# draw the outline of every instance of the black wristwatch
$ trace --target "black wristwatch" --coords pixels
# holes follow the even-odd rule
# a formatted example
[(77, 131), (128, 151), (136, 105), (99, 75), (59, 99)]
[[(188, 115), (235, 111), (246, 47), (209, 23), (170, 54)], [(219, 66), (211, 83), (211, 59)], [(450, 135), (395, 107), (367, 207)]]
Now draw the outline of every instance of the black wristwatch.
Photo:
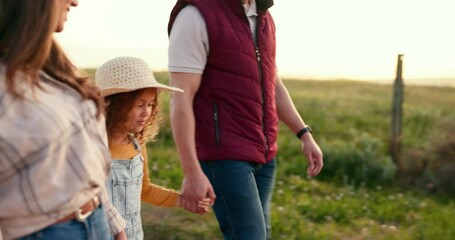
[(312, 130), (310, 126), (308, 125), (306, 126), (296, 133), (297, 138), (300, 139), (301, 139), (301, 138), (304, 134), (308, 132), (312, 133)]

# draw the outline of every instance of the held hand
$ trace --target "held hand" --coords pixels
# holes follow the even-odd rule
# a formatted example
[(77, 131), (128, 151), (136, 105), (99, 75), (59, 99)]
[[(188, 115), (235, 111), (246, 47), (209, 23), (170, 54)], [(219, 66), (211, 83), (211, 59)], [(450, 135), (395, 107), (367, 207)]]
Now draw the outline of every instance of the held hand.
[(209, 198), (205, 198), (199, 201), (198, 202), (198, 207), (203, 210), (204, 210), (204, 213), (210, 213), (210, 208), (212, 204), (211, 203), (211, 199)]
[(323, 166), (323, 155), (321, 150), (311, 135), (312, 134), (305, 134), (302, 138), (301, 144), (303, 153), (306, 157), (308, 162), (308, 166), (307, 173), (310, 176), (315, 176), (319, 174)]
[(209, 204), (213, 205), (216, 198), (213, 188), (206, 176), (202, 172), (192, 173), (191, 177), (186, 175), (182, 183), (182, 192), (180, 197), (181, 205), (185, 210), (195, 213), (203, 214), (207, 211), (203, 208), (199, 208), (199, 202), (207, 198), (209, 199)]
[[(203, 211), (200, 214), (210, 213), (211, 199), (209, 198), (205, 198), (197, 202), (198, 204), (198, 211)], [(182, 199), (180, 193), (177, 199), (176, 206), (177, 207), (184, 208), (185, 203), (186, 204), (184, 199)], [(198, 213), (200, 212), (195, 212)]]

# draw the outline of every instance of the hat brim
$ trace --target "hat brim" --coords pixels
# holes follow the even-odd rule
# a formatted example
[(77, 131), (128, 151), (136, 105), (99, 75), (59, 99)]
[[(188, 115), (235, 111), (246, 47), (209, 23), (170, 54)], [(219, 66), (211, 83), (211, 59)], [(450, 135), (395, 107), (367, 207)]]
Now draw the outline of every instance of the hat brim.
[(149, 86), (145, 86), (138, 88), (115, 88), (101, 89), (100, 91), (102, 96), (105, 97), (116, 94), (121, 93), (130, 92), (142, 89), (149, 88), (156, 88), (160, 91), (182, 92), (184, 92), (185, 91), (181, 89), (176, 87), (171, 87), (163, 84), (157, 83), (153, 83), (155, 84), (150, 84)]

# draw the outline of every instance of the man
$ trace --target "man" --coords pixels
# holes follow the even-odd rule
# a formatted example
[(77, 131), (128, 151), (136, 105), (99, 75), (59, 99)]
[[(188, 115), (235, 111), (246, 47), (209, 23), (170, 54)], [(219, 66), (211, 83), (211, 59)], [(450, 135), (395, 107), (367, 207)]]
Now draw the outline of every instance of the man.
[(312, 137), (310, 128), (304, 122), (298, 113), (285, 87), (277, 74), (275, 63), (275, 25), (268, 10), (273, 4), (273, 0), (210, 0), (179, 0), (172, 11), (168, 29), (170, 35), (169, 56), (170, 85), (184, 89), (184, 93), (171, 96), (171, 123), (174, 138), (181, 161), (184, 177), (182, 185), (182, 196), (186, 201), (185, 208), (193, 212), (197, 212), (197, 201), (207, 197), (214, 201), (214, 211), (225, 239), (257, 239), (262, 240), (270, 237), (270, 204), (274, 183), (277, 147), (278, 119), (282, 120), (301, 139), (303, 152), (308, 160), (308, 175), (314, 176), (319, 173), (323, 165), (321, 150)]

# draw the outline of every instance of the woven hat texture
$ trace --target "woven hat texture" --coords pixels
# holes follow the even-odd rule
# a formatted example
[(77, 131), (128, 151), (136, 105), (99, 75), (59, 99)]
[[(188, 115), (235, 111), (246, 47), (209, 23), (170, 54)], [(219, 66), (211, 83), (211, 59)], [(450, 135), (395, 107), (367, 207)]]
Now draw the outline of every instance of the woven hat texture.
[(155, 78), (152, 71), (144, 60), (134, 57), (120, 57), (109, 60), (96, 70), (95, 79), (97, 85), (101, 91), (101, 93), (104, 97), (115, 94), (120, 93), (133, 91), (145, 88), (156, 88), (159, 90), (164, 90), (182, 92), (184, 90), (174, 87), (172, 87), (159, 83)]

